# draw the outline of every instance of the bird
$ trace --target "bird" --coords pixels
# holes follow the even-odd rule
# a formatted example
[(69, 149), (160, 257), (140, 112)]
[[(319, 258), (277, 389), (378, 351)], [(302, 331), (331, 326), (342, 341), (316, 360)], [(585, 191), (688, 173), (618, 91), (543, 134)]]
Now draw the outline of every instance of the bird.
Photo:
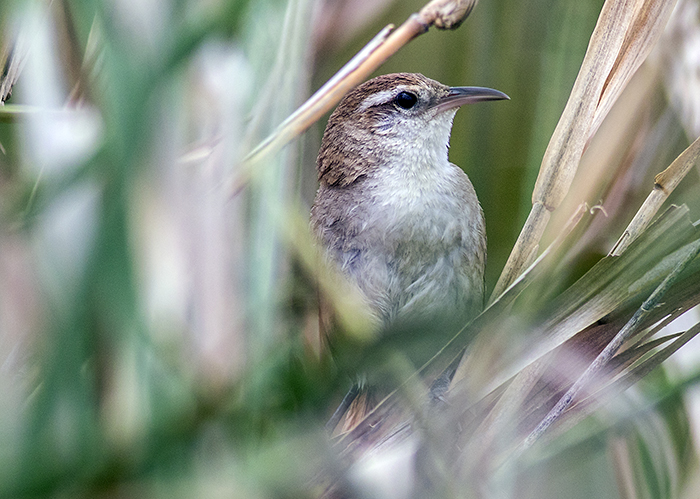
[[(449, 161), (448, 152), (453, 120), (457, 110), (461, 105), (483, 101), (510, 99), (507, 95), (497, 90), (481, 87), (450, 87), (417, 73), (397, 73), (378, 76), (354, 88), (341, 101), (327, 122), (317, 159), (319, 186), (311, 209), (310, 226), (321, 252), (356, 287), (380, 330), (446, 316), (458, 320), (467, 320), (482, 311), (484, 297), (484, 273), (486, 262), (486, 236), (484, 215), (473, 186), (463, 170)], [(354, 387), (341, 407), (358, 400), (361, 391)]]

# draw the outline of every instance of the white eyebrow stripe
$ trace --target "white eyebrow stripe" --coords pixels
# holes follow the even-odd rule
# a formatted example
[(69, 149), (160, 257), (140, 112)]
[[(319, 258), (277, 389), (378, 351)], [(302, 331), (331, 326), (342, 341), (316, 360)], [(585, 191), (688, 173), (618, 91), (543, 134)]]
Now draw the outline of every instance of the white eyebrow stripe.
[(385, 90), (371, 95), (362, 101), (362, 102), (358, 107), (358, 111), (363, 111), (373, 106), (385, 103), (390, 101), (393, 97), (394, 91), (392, 90)]

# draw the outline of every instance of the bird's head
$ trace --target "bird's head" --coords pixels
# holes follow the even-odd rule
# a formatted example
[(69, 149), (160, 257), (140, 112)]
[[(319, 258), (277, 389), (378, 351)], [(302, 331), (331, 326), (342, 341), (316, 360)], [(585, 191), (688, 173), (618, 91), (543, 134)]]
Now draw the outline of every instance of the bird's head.
[(396, 161), (412, 161), (423, 156), (442, 155), (446, 158), (453, 117), (459, 107), (465, 104), (482, 101), (508, 99), (507, 95), (499, 91), (481, 87), (449, 87), (419, 74), (399, 73), (379, 76), (355, 88), (346, 95), (329, 119), (318, 157), (319, 179), (329, 185), (349, 185), (361, 176), (370, 174), (375, 170)]

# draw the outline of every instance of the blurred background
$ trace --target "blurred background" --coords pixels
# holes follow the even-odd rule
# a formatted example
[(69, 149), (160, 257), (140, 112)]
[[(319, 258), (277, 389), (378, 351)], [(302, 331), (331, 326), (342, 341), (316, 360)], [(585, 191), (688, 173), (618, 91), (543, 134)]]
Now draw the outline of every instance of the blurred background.
[[(350, 377), (317, 353), (313, 344), (316, 302), (313, 273), (305, 264), (308, 213), (316, 188), (315, 160), (326, 117), (254, 172), (245, 171), (241, 159), (388, 23), (399, 24), (423, 6), (422, 0), (101, 0), (5, 1), (0, 6), (4, 82), (18, 78), (0, 111), (0, 401), (0, 496), (313, 497), (320, 495), (319, 473), (335, 476), (340, 470), (322, 426), (349, 383)], [(531, 195), (543, 153), (566, 102), (603, 2), (599, 0), (483, 0), (457, 31), (429, 31), (403, 48), (376, 73), (419, 72), (448, 85), (488, 86), (509, 94), (510, 102), (473, 105), (456, 113), (449, 158), (469, 174), (485, 212), (488, 238), (487, 288), (492, 290), (531, 207)], [(680, 0), (664, 34), (590, 144), (567, 199), (552, 219), (543, 244), (551, 243), (580, 202), (599, 207), (570, 246), (546, 292), (552, 295), (573, 282), (609, 251), (653, 186), (653, 178), (700, 134), (700, 13), (697, 0)], [(691, 342), (683, 353), (688, 360), (654, 372), (632, 396), (642, 408), (638, 419), (612, 418), (604, 431), (589, 432), (541, 460), (511, 497), (698, 497), (697, 440), (692, 412), (698, 373)], [(694, 168), (669, 200), (689, 207), (691, 221), (700, 218), (700, 180)], [(647, 393), (665, 394), (653, 408), (644, 404)]]

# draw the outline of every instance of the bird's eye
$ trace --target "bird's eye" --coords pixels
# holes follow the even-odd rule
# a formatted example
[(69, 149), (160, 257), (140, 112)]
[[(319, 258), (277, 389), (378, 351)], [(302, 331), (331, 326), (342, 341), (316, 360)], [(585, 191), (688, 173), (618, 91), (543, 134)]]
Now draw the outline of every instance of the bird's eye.
[(404, 109), (409, 109), (413, 107), (416, 103), (418, 99), (416, 95), (412, 93), (403, 91), (398, 94), (394, 99), (395, 104)]

